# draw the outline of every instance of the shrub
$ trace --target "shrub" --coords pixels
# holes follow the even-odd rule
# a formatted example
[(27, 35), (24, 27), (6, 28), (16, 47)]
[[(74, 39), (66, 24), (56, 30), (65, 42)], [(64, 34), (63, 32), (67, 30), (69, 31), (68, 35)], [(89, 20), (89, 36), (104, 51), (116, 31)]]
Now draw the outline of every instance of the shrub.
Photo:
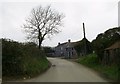
[(78, 61), (79, 63), (84, 64), (91, 67), (95, 66), (99, 64), (98, 59), (96, 54), (90, 54), (88, 55), (81, 58), (81, 56)]
[(34, 43), (28, 42), (30, 43), (20, 43), (10, 40), (6, 39), (2, 39), (2, 51), (3, 49), (2, 58), (2, 64), (3, 68), (2, 69), (2, 76), (5, 77), (14, 76), (12, 77), (17, 76), (27, 76), (25, 77), (32, 76), (37, 75), (37, 74), (42, 72), (43, 71), (47, 68), (49, 63), (48, 60), (47, 60), (45, 55), (42, 50), (39, 50), (37, 45)]

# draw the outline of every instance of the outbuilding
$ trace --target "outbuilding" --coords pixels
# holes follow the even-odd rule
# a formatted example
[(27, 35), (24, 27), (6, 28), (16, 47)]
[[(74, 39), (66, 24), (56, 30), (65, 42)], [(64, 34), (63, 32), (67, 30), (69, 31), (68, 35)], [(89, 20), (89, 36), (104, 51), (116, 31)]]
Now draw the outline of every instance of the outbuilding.
[(104, 54), (103, 63), (107, 65), (115, 64), (119, 64), (120, 62), (120, 40), (116, 42), (109, 47), (104, 50)]

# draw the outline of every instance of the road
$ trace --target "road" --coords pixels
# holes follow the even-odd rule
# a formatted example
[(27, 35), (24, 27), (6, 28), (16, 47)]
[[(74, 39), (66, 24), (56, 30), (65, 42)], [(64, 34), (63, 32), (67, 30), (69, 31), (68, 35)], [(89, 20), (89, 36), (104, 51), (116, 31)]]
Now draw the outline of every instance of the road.
[(84, 66), (74, 62), (68, 61), (64, 59), (54, 58), (48, 58), (49, 61), (54, 65), (56, 66), (51, 66), (51, 68), (46, 71), (46, 72), (35, 78), (30, 79), (26, 80), (23, 81), (25, 82), (106, 82), (108, 81), (104, 79), (98, 75), (99, 74), (94, 71)]

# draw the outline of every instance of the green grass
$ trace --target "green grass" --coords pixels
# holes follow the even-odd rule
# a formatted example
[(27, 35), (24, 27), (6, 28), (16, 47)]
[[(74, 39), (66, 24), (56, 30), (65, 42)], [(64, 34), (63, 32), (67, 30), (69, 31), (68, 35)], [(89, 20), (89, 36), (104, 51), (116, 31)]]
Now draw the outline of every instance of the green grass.
[(95, 70), (100, 72), (101, 73), (106, 77), (112, 80), (117, 81), (118, 79), (118, 67), (116, 65), (106, 66), (102, 64), (100, 64), (97, 58), (97, 55), (95, 54), (90, 54), (86, 56), (85, 57), (79, 58), (77, 62), (84, 65), (89, 67)]
[[(12, 81), (17, 80), (23, 80), (25, 78), (26, 79), (35, 77), (39, 75), (45, 71), (50, 67), (50, 65), (49, 61), (45, 58), (33, 58), (29, 57), (28, 59), (28, 56), (26, 60), (25, 58), (24, 61), (22, 65), (21, 64), (22, 68), (22, 74), (16, 75), (9, 75), (3, 76), (3, 81), (9, 81), (14, 80)], [(16, 70), (15, 73), (17, 72)]]
[(90, 55), (79, 58), (78, 61), (80, 63), (86, 65), (90, 67), (94, 67), (98, 65), (98, 63), (97, 56), (94, 54), (90, 54)]
[(40, 59), (42, 58), (29, 58), (29, 60), (27, 60), (23, 63), (24, 75), (24, 76), (28, 77), (32, 77), (37, 75), (38, 74), (39, 74), (44, 71), (49, 67), (49, 61), (45, 58)]

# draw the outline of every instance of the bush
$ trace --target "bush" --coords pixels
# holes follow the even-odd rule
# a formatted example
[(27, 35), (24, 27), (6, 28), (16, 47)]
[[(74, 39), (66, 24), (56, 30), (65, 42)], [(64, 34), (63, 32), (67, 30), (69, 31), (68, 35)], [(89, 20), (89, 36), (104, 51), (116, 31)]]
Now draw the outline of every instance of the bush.
[(3, 72), (2, 73), (3, 77), (5, 75), (13, 75), (17, 74), (17, 75), (21, 74), (22, 70), (21, 69), (21, 61), (19, 61), (23, 58), (20, 56), (23, 56), (22, 53), (23, 55), (22, 50), (20, 47), (20, 44), (16, 42), (9, 40), (9, 41), (5, 39), (2, 39), (2, 67), (3, 65), (2, 70)]
[(80, 63), (88, 66), (93, 67), (99, 64), (98, 59), (96, 54), (90, 54), (88, 55), (81, 58), (81, 56), (78, 61)]
[(114, 43), (120, 40), (120, 27), (114, 27), (116, 28), (112, 28), (107, 30), (103, 33), (98, 34), (96, 38), (96, 39), (93, 40), (91, 44), (92, 44), (93, 50), (95, 50), (96, 53), (100, 62), (102, 62), (102, 61), (104, 54), (104, 49), (105, 49), (109, 47)]
[(2, 76), (4, 77), (8, 77), (12, 76), (13, 77), (20, 76), (20, 77), (24, 76), (29, 77), (34, 76), (40, 73), (46, 69), (46, 67), (47, 69), (49, 64), (48, 60), (47, 60), (45, 55), (42, 50), (39, 50), (37, 45), (34, 43), (28, 42), (30, 43), (20, 43), (10, 40), (6, 39), (2, 39), (2, 51), (3, 49), (2, 58), (2, 67), (3, 65), (2, 72)]
[(92, 49), (91, 43), (85, 38), (84, 38), (80, 41), (76, 42), (74, 48), (75, 46), (75, 50), (76, 50), (78, 55), (83, 54), (84, 56), (85, 52), (85, 42), (86, 44), (86, 54), (88, 54), (92, 53), (93, 50)]

